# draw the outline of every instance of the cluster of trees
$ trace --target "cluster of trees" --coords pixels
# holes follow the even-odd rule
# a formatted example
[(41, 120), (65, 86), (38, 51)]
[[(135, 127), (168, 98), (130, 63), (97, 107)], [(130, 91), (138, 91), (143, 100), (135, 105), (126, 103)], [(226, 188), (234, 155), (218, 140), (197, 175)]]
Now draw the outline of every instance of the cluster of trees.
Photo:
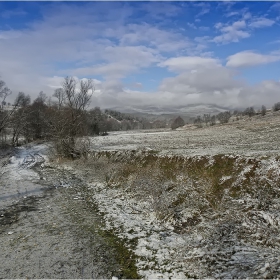
[[(21, 91), (16, 98), (11, 110), (5, 110), (1, 109), (0, 116), (1, 128), (0, 133), (7, 141), (7, 134), (11, 139), (11, 145), (18, 145), (20, 136), (24, 138), (27, 142), (39, 139), (50, 139), (54, 141), (58, 153), (66, 156), (77, 157), (81, 152), (77, 150), (76, 142), (79, 136), (87, 135), (88, 131), (87, 113), (86, 109), (90, 102), (91, 96), (94, 90), (93, 85), (91, 80), (82, 81), (78, 84), (74, 78), (66, 77), (61, 88), (56, 90), (53, 96), (57, 101), (51, 101), (42, 91), (32, 103), (30, 97)], [(1, 94), (3, 100), (5, 98), (4, 94)]]
[(38, 139), (53, 140), (56, 146), (57, 151), (59, 154), (76, 157), (81, 153), (77, 149), (77, 141), (81, 136), (106, 135), (108, 131), (157, 128), (166, 127), (166, 121), (149, 121), (143, 118), (138, 118), (112, 110), (105, 110), (105, 113), (98, 107), (88, 110), (91, 97), (94, 91), (94, 87), (91, 80), (83, 80), (78, 83), (74, 78), (66, 77), (61, 88), (55, 90), (52, 98), (48, 98), (43, 92), (40, 92), (36, 99), (32, 102), (30, 96), (20, 91), (11, 107), (7, 108), (6, 99), (11, 93), (4, 81), (0, 81), (0, 135), (2, 140), (2, 144), (8, 142), (14, 146), (19, 145), (19, 141), (22, 137), (27, 142), (33, 141)]
[(275, 111), (279, 111), (280, 109), (280, 102), (278, 102), (274, 104), (272, 108), (274, 112)]
[(205, 114), (202, 116), (197, 116), (194, 120), (194, 124), (198, 126), (198, 127), (202, 127), (204, 122), (206, 126), (212, 126), (216, 124), (218, 120), (221, 124), (228, 123), (231, 116), (231, 115), (230, 111), (226, 111), (224, 112), (220, 112), (219, 114), (215, 115)]
[[(248, 115), (249, 117), (253, 116), (257, 114), (261, 114), (262, 116), (266, 115), (267, 111), (266, 107), (263, 105), (262, 105), (260, 110), (257, 111), (253, 108), (255, 107), (250, 107), (246, 108), (243, 112), (240, 113), (243, 115)], [(272, 111), (279, 111), (280, 109), (280, 102), (275, 103), (272, 107)]]
[(150, 121), (145, 118), (141, 118), (129, 115), (129, 114), (119, 112), (114, 110), (107, 109), (106, 108), (104, 112), (113, 124), (114, 121), (113, 129), (111, 129), (115, 131), (122, 130), (145, 129), (151, 129), (164, 128), (168, 125), (167, 124), (166, 120), (156, 120)]
[(260, 114), (263, 116), (266, 115), (267, 110), (265, 106), (263, 105), (262, 105), (261, 109), (257, 111), (253, 108), (255, 107), (249, 107), (244, 110), (245, 111), (239, 111), (235, 110), (233, 113), (233, 115), (240, 116), (247, 116), (251, 117), (255, 115)]
[[(254, 107), (247, 107), (244, 111), (234, 110), (232, 114), (230, 111), (228, 111), (222, 112), (216, 115), (205, 114), (202, 116), (197, 116), (194, 120), (194, 124), (195, 124), (199, 127), (203, 127), (203, 124), (207, 125), (205, 126), (211, 125), (215, 125), (219, 120), (219, 123), (228, 123), (231, 116), (235, 116), (237, 119), (241, 116), (246, 116), (251, 117), (256, 115), (260, 115), (265, 116), (267, 112), (267, 110), (266, 106), (262, 105), (260, 109), (256, 111)], [(273, 111), (280, 111), (280, 102), (278, 102), (273, 105), (272, 110)]]
[(141, 121), (141, 119), (133, 116), (128, 115), (130, 114), (121, 113), (121, 112), (109, 109), (105, 109), (104, 113), (120, 121), (124, 120), (135, 121), (135, 120), (137, 121)]

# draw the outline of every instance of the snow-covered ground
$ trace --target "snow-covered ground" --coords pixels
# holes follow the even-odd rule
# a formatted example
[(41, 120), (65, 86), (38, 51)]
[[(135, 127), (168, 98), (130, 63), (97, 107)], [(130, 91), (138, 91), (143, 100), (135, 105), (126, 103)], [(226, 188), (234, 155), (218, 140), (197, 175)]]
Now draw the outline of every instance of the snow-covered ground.
[[(279, 146), (280, 130), (280, 118), (278, 114), (271, 114), (264, 117), (249, 118), (227, 124), (197, 129), (115, 132), (103, 137), (92, 137), (92, 154), (95, 158), (85, 169), (89, 177), (88, 187), (93, 199), (104, 216), (107, 229), (113, 229), (116, 234), (123, 239), (136, 255), (139, 274), (146, 278), (160, 279), (165, 278), (180, 279), (192, 277), (237, 278), (272, 278), (280, 275), (280, 199), (280, 177)], [(165, 167), (160, 162), (165, 162), (172, 174), (170, 179), (164, 178)], [(194, 164), (180, 170), (180, 165), (184, 164), (181, 158)], [(226, 168), (229, 162), (234, 162), (228, 173)], [(150, 163), (150, 157), (158, 158), (155, 162)], [(218, 171), (225, 166), (225, 175)], [(149, 166), (145, 170), (145, 160)], [(173, 206), (175, 202), (180, 204)]]
[(2, 165), (1, 172), (1, 186), (0, 203), (0, 207), (7, 205), (21, 197), (38, 193), (42, 192), (43, 189), (41, 180), (44, 180), (44, 178), (40, 178), (40, 175), (31, 168), (37, 165), (41, 165), (48, 160), (47, 154), (48, 148), (47, 146), (42, 144), (43, 145), (30, 145), (26, 147), (20, 147), (16, 149), (15, 155), (5, 159), (1, 164)]
[[(253, 158), (246, 158), (239, 156), (233, 158), (234, 167), (238, 171), (226, 176), (220, 175), (215, 178), (205, 177), (195, 179), (188, 174), (188, 167), (182, 172), (176, 173), (176, 168), (173, 170), (175, 177), (169, 180), (165, 179), (160, 180), (159, 165), (154, 163), (145, 168), (145, 154), (141, 157), (129, 152), (121, 151), (109, 154), (105, 157), (96, 154), (95, 163), (86, 165), (83, 172), (89, 173), (88, 194), (98, 206), (99, 211), (103, 213), (106, 224), (106, 229), (114, 231), (136, 255), (138, 271), (141, 276), (148, 279), (183, 279), (191, 277), (198, 278), (214, 277), (219, 278), (273, 278), (280, 274), (280, 245), (279, 241), (280, 225), (279, 175), (280, 163), (278, 159), (272, 158), (254, 161)], [(218, 164), (226, 164), (231, 156), (223, 157), (221, 162), (217, 162), (217, 158), (209, 156), (205, 157), (191, 157), (194, 166), (201, 166), (201, 169), (210, 170)], [(123, 178), (122, 170), (118, 170), (116, 164), (121, 163), (125, 169), (129, 164), (138, 167), (127, 176)], [(222, 191), (221, 196), (215, 194), (211, 181), (217, 179)], [(98, 178), (102, 169), (106, 177), (109, 173), (112, 178), (102, 181)], [(176, 166), (176, 160), (172, 157), (166, 157)], [(80, 172), (77, 168), (73, 170), (76, 174)], [(138, 163), (143, 160), (143, 164)]]
[(111, 132), (108, 136), (102, 137), (96, 137), (92, 138), (92, 150), (134, 150), (147, 148), (158, 151), (162, 154), (195, 155), (206, 155), (225, 154), (229, 153), (249, 156), (266, 155), (272, 155), (279, 154), (280, 150), (279, 138), (280, 136), (280, 117), (276, 112), (274, 116), (269, 115), (262, 117), (261, 116), (250, 119), (244, 119), (223, 125), (218, 125), (211, 127), (207, 127), (199, 129), (181, 129), (177, 131), (165, 130), (151, 131), (151, 130), (120, 132)]
[[(70, 174), (66, 183), (79, 194), (72, 198), (87, 204), (93, 203), (102, 215), (105, 222), (105, 228), (118, 236), (135, 255), (138, 272), (144, 278), (163, 279), (180, 279), (192, 277), (202, 278), (277, 278), (280, 274), (280, 162), (279, 157), (280, 117), (277, 113), (227, 124), (197, 129), (135, 131), (110, 133), (108, 136), (91, 138), (91, 151), (87, 160), (82, 159), (64, 163), (50, 162), (50, 172), (60, 169)], [(4, 187), (3, 195), (10, 198), (18, 193), (33, 191), (44, 181), (44, 167), (41, 176), (31, 169), (25, 169), (35, 164), (44, 164), (43, 160), (48, 160), (43, 154), (44, 146), (38, 146), (39, 157), (27, 150), (19, 149), (17, 156), (11, 157), (2, 170), (8, 185)], [(80, 180), (79, 184), (71, 180), (72, 174)], [(6, 202), (4, 197), (0, 203)], [(29, 183), (25, 186), (27, 178)]]

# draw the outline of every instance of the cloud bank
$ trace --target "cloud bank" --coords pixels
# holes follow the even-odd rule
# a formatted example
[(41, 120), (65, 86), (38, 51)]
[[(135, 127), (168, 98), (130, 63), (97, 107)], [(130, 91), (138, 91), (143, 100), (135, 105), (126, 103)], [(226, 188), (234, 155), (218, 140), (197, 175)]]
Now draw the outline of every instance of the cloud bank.
[[(184, 3), (160, 2), (148, 3), (106, 2), (64, 3), (55, 2), (46, 4), (34, 3), (21, 3), (17, 9), (13, 10), (2, 5), (0, 17), (5, 24), (0, 25), (0, 76), (14, 92), (23, 91), (34, 97), (42, 90), (50, 96), (60, 86), (64, 76), (74, 76), (78, 79), (87, 78), (94, 78), (96, 90), (91, 105), (104, 108), (115, 107), (160, 106), (182, 106), (190, 104), (210, 103), (230, 107), (270, 105), (278, 101), (280, 74), (275, 75), (275, 67), (279, 67), (280, 55), (279, 45), (270, 43), (260, 30), (279, 27), (278, 11), (274, 3), (265, 13), (260, 9), (259, 13), (252, 13), (248, 7), (234, 8), (236, 4), (230, 6), (213, 3)], [(271, 78), (267, 79), (267, 71), (264, 79), (258, 72), (257, 81), (252, 82), (245, 69), (273, 65), (271, 72)], [(210, 13), (220, 9), (224, 10), (224, 15), (213, 19)], [(19, 22), (19, 26), (10, 26), (10, 21)], [(259, 50), (256, 41), (266, 45)], [(31, 17), (31, 9), (36, 10), (36, 17)], [(189, 24), (184, 23), (187, 16)]]

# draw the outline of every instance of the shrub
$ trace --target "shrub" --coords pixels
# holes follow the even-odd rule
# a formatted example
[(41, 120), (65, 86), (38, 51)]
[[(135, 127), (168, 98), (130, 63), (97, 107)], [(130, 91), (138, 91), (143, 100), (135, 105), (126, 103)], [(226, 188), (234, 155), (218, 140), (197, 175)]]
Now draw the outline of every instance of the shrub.
[(247, 108), (246, 108), (243, 114), (246, 115), (248, 115), (250, 117), (254, 116), (256, 113), (253, 107), (249, 107)]
[(280, 102), (276, 102), (278, 103), (275, 103), (273, 107), (273, 111), (279, 111), (280, 109)]
[(263, 105), (262, 104), (261, 110), (261, 114), (262, 116), (266, 115), (266, 107)]
[(183, 119), (179, 116), (179, 117), (176, 118), (171, 125), (172, 130), (176, 129), (176, 128), (184, 126), (185, 123)]
[(221, 122), (220, 123), (224, 124), (222, 123), (228, 123), (229, 119), (230, 119), (231, 115), (229, 111), (224, 111), (226, 112), (222, 112), (217, 115), (217, 119)]

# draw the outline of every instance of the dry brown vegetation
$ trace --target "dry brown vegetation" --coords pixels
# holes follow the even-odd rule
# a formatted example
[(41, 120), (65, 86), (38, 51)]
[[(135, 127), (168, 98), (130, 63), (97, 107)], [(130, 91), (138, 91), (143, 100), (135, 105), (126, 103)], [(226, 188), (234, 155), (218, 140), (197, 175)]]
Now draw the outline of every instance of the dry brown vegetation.
[[(151, 195), (155, 201), (160, 199), (164, 192), (169, 192), (177, 190), (180, 198), (170, 202), (170, 205), (162, 204), (165, 210), (174, 205), (179, 206), (188, 202), (188, 196), (181, 193), (184, 189), (184, 184), (191, 184), (193, 188), (201, 198), (205, 199), (210, 207), (216, 208), (220, 206), (223, 200), (225, 193), (235, 199), (242, 199), (246, 193), (256, 197), (264, 187), (268, 194), (272, 183), (275, 187), (280, 181), (273, 174), (274, 170), (269, 170), (264, 178), (259, 178), (259, 173), (262, 163), (260, 159), (248, 159), (237, 156), (222, 155), (195, 157), (184, 157), (176, 156), (172, 157), (164, 156), (159, 156), (153, 152), (143, 152), (139, 154), (135, 151), (123, 153), (119, 152), (110, 152), (106, 152), (94, 153), (90, 155), (96, 160), (87, 162), (88, 167), (92, 165), (92, 168), (99, 172), (107, 170), (104, 175), (107, 187), (112, 188), (120, 187), (126, 191), (134, 193), (145, 199)], [(240, 180), (243, 170), (250, 165), (250, 169), (243, 175), (242, 180)]]
[[(207, 277), (215, 275), (222, 277), (263, 277), (277, 275), (279, 264), (274, 256), (279, 249), (279, 242), (278, 238), (280, 221), (278, 213), (280, 208), (279, 203), (279, 172), (280, 160), (276, 158), (258, 158), (218, 154), (213, 156), (168, 156), (160, 155), (154, 151), (111, 151), (91, 152), (87, 161), (83, 162), (83, 173), (85, 177), (92, 180), (93, 187), (96, 181), (104, 183), (104, 188), (93, 190), (99, 195), (108, 197), (113, 206), (106, 204), (102, 205), (107, 198), (98, 202), (102, 209), (114, 216), (117, 207), (134, 216), (142, 213), (145, 217), (155, 213), (156, 221), (164, 228), (172, 227), (168, 234), (177, 234), (186, 240), (178, 249), (176, 257), (172, 255), (169, 264), (173, 262), (174, 268), (182, 267), (186, 275), (193, 277)], [(162, 260), (153, 257), (158, 266), (152, 266), (146, 265), (146, 271), (162, 271), (165, 266)], [(261, 270), (268, 258), (272, 266), (266, 270)], [(118, 221), (109, 216), (108, 221), (112, 224), (120, 225)], [(127, 229), (127, 234), (137, 234), (137, 228)], [(190, 240), (196, 240), (196, 235), (202, 235), (202, 240), (198, 243)], [(145, 249), (156, 252), (152, 244)], [(246, 254), (252, 254), (251, 259), (246, 261)], [(203, 252), (197, 255), (196, 250)], [(121, 204), (118, 198), (122, 197)], [(139, 255), (139, 260), (144, 259)]]

